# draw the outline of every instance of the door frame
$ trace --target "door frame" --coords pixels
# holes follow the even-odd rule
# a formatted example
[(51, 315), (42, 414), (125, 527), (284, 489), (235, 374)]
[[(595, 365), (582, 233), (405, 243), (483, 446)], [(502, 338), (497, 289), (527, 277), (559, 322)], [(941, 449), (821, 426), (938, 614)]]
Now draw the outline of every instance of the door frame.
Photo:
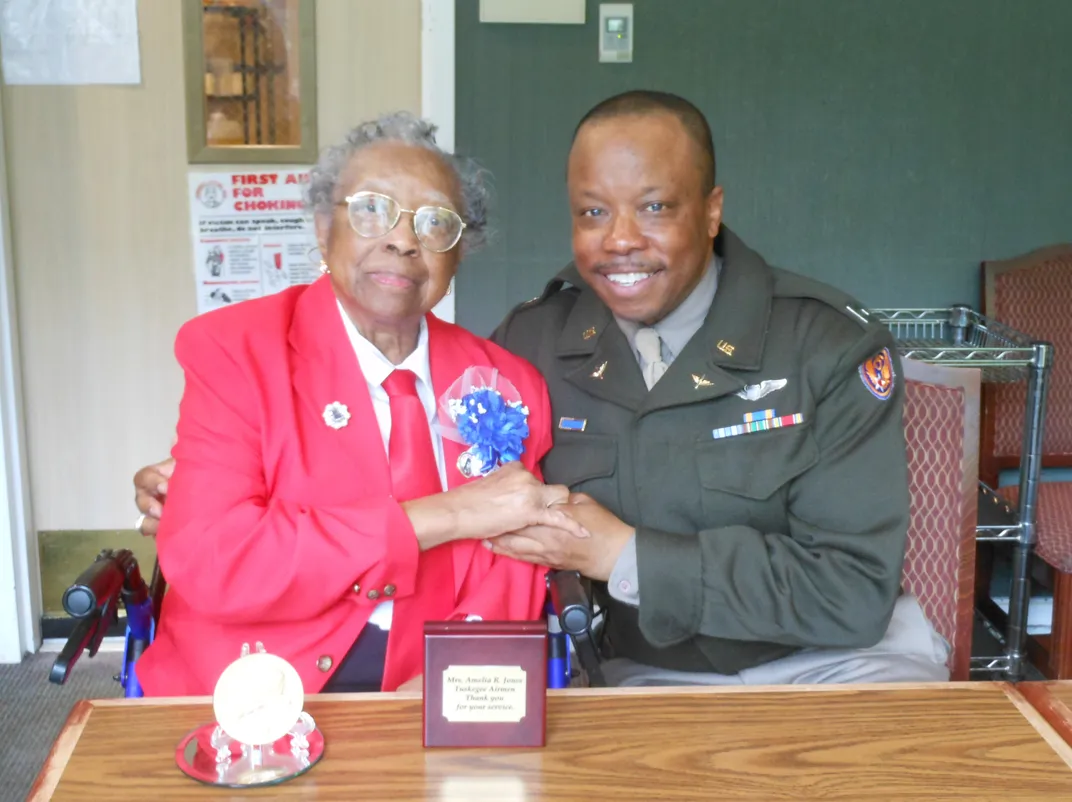
[(11, 231), (6, 148), (3, 138), (3, 104), (0, 96), (0, 663), (20, 663), (24, 655), (36, 652), (41, 644), (42, 595), (37, 538), (32, 519), (24, 421), (17, 304)]
[[(455, 0), (421, 0), (421, 116), (433, 122), (438, 128), (436, 138), (440, 147), (449, 152), (454, 153), (455, 117)], [(453, 292), (443, 299), (433, 310), (437, 317), (450, 322), (455, 322), (455, 296)], [(452, 290), (457, 286), (452, 282)]]

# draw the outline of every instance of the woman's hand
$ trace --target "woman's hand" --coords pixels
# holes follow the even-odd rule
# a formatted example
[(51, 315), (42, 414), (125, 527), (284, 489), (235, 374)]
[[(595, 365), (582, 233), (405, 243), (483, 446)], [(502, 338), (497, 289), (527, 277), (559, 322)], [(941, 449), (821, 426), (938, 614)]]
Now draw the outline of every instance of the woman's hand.
[(570, 489), (563, 485), (544, 485), (518, 462), (512, 462), (478, 481), (464, 485), (451, 492), (461, 504), (460, 526), (461, 538), (485, 538), (531, 526), (544, 526), (562, 529), (577, 537), (589, 537), (589, 531), (558, 507), (569, 503)]
[(507, 532), (513, 532), (533, 525), (560, 529), (576, 537), (589, 537), (588, 530), (558, 507), (569, 503), (570, 491), (565, 485), (545, 485), (519, 463), (515, 462), (502, 467), (480, 480), (469, 483), (445, 493), (405, 502), (403, 507), (409, 516), (423, 550), (451, 540), (492, 538)]
[(138, 519), (137, 527), (144, 536), (155, 537), (167, 493), (167, 484), (173, 473), (175, 464), (174, 459), (168, 459), (163, 462), (145, 467), (138, 471), (134, 478), (135, 494), (135, 502), (141, 515)]

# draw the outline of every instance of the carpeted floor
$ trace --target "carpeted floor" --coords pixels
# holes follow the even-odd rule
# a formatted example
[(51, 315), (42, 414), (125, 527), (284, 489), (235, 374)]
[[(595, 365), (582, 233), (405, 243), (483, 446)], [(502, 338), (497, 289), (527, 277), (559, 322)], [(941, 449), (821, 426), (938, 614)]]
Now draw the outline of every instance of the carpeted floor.
[(48, 752), (75, 702), (81, 699), (122, 696), (122, 688), (111, 679), (120, 669), (122, 657), (120, 652), (101, 652), (91, 659), (83, 655), (76, 664), (67, 682), (61, 686), (48, 681), (49, 672), (57, 654), (42, 653), (26, 658), (20, 665), (0, 665), (0, 802), (23, 802)]

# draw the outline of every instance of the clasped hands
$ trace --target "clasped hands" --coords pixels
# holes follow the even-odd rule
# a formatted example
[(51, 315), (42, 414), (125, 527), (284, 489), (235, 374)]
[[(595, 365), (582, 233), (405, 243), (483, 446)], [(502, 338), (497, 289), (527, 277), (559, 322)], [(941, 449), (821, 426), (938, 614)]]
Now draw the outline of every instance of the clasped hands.
[[(569, 492), (567, 487), (559, 485), (541, 485), (541, 494), (546, 500), (547, 514), (540, 516), (526, 525), (496, 536), (483, 539), (484, 546), (496, 554), (556, 569), (576, 570), (586, 577), (604, 581), (608, 580), (621, 552), (635, 533), (634, 529), (586, 494)], [(506, 466), (501, 472), (505, 472), (512, 466)]]

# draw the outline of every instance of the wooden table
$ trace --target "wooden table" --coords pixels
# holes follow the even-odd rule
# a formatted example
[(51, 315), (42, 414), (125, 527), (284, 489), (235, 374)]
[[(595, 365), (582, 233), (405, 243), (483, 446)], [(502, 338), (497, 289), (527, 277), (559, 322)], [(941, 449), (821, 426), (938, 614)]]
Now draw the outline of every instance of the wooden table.
[(272, 789), (233, 791), (202, 786), (180, 774), (173, 755), (181, 736), (211, 717), (207, 700), (114, 700), (78, 703), (40, 774), (30, 799), (84, 800), (93, 799), (293, 799), (478, 800), (680, 800), (889, 799), (1042, 800), (1072, 799), (1072, 749), (1014, 688), (1001, 682), (933, 685), (565, 690), (549, 693), (547, 748), (526, 750), (424, 750), (421, 745), (421, 701), (410, 694), (309, 697), (307, 708), (327, 735), (326, 757), (306, 775)]
[(1018, 687), (1022, 694), (1069, 744), (1072, 744), (1072, 681), (1050, 681), (1044, 682), (1021, 683)]

